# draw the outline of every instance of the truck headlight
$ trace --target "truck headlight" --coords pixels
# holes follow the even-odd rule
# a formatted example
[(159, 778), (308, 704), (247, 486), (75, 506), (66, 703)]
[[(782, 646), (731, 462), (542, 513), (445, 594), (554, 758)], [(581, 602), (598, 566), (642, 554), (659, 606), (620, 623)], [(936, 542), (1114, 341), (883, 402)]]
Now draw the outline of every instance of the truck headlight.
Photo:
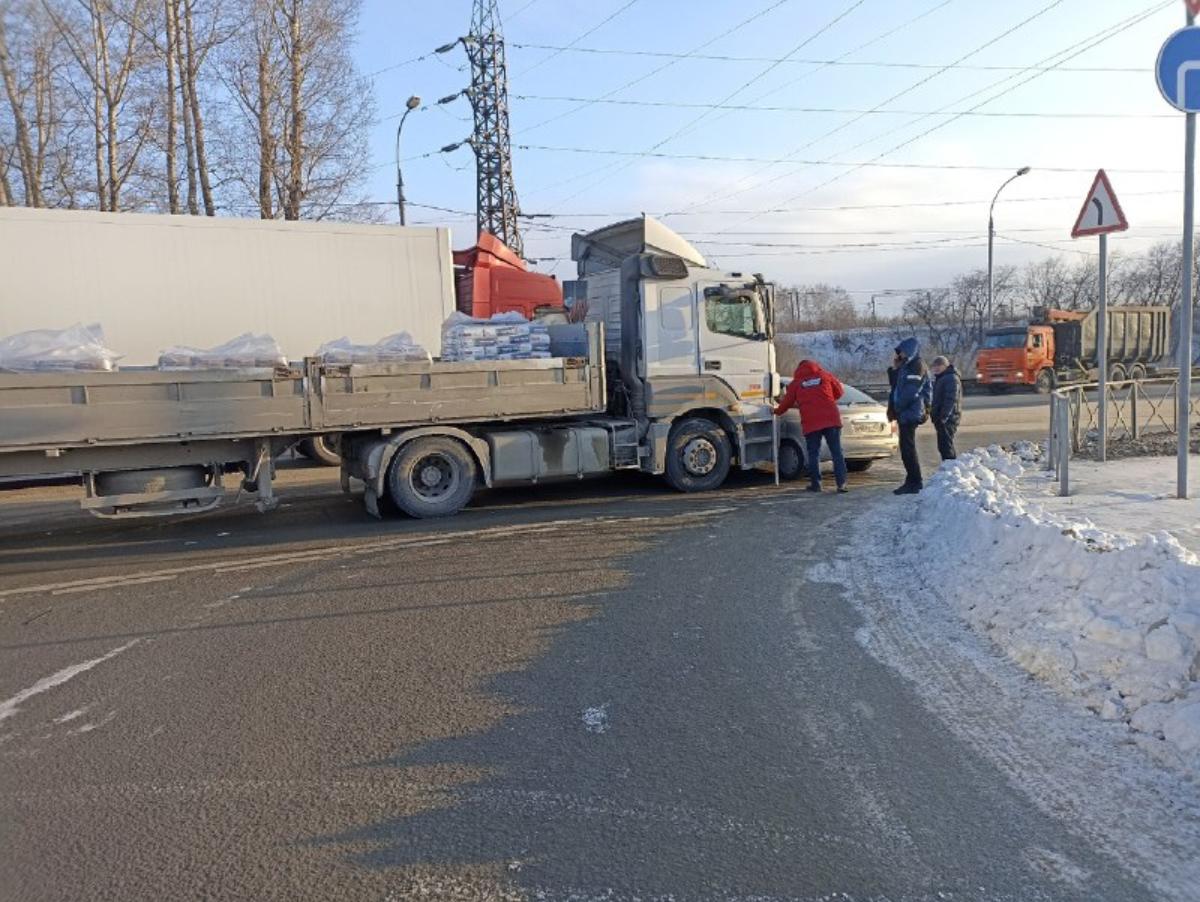
[(1018, 371), (1013, 375), (1017, 378), (1023, 378), (1024, 376), (1024, 372), (1022, 371)]

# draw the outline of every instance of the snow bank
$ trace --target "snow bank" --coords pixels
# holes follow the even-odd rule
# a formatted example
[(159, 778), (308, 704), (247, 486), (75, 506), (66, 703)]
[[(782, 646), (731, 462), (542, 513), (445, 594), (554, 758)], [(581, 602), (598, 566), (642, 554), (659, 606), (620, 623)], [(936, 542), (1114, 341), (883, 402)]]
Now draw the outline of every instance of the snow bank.
[(1077, 514), (1050, 511), (1021, 492), (1021, 478), (1036, 460), (1036, 448), (1026, 445), (1011, 453), (995, 447), (970, 453), (942, 467), (917, 500), (917, 516), (910, 536), (891, 565), (919, 575), (1029, 673), (1078, 698), (1103, 719), (1125, 722), (1140, 745), (1175, 758), (1195, 773), (1200, 764), (1200, 561), (1167, 532), (1135, 537), (1105, 532)]
[(956, 334), (953, 330), (944, 330), (944, 334), (934, 337), (928, 329), (913, 329), (905, 327), (880, 327), (777, 334), (775, 341), (779, 357), (778, 365), (781, 372), (790, 373), (801, 358), (809, 357), (846, 380), (869, 383), (886, 382), (886, 370), (892, 359), (894, 349), (903, 339), (915, 335), (922, 346), (922, 356), (928, 361), (938, 354), (944, 354), (952, 359), (961, 373), (974, 375), (975, 346), (969, 337)]

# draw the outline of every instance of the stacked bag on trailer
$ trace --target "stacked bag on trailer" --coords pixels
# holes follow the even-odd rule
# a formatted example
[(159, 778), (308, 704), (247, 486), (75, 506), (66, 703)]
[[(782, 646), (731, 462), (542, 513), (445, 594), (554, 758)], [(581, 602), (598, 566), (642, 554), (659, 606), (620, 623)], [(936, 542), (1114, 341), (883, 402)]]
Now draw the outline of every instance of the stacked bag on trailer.
[(431, 360), (429, 352), (417, 343), (409, 332), (401, 332), (385, 337), (373, 345), (361, 345), (351, 342), (347, 336), (323, 344), (317, 351), (315, 356), (327, 365), (382, 364), (422, 362), (427, 363)]
[(490, 319), (474, 319), (458, 311), (446, 320), (442, 329), (442, 359), (446, 361), (472, 361), (546, 359), (551, 358), (549, 328), (543, 323), (529, 321), (516, 312), (496, 314)]
[(245, 333), (224, 343), (208, 349), (201, 349), (184, 346), (170, 347), (161, 353), (158, 364), (159, 370), (225, 369), (288, 367), (288, 361), (277, 341), (268, 334)]
[(99, 324), (84, 325), (78, 323), (66, 329), (33, 330), (15, 334), (0, 340), (0, 370), (20, 372), (52, 372), (75, 371), (107, 372), (116, 370), (120, 356), (107, 347), (103, 331)]

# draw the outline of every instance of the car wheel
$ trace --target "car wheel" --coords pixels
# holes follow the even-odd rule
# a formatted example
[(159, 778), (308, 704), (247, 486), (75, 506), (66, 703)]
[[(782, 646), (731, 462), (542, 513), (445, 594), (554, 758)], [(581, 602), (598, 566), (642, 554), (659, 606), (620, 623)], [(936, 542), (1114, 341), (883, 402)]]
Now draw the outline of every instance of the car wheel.
[(679, 423), (673, 430), (670, 436), (666, 462), (666, 480), (676, 490), (684, 492), (708, 491), (719, 487), (727, 478), (731, 465), (732, 451), (728, 436), (719, 426), (708, 420), (700, 418), (691, 418)]
[(804, 454), (797, 442), (786, 440), (780, 443), (778, 458), (778, 467), (780, 479), (786, 481), (794, 481), (805, 475), (807, 471)]

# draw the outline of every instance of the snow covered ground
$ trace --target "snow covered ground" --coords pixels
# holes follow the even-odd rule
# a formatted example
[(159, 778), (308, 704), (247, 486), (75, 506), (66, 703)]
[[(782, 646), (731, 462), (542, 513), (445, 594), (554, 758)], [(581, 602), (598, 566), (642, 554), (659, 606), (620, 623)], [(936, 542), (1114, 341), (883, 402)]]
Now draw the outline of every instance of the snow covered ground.
[[(877, 383), (886, 381), (886, 370), (892, 359), (894, 349), (902, 339), (915, 335), (922, 346), (922, 354), (927, 362), (941, 352), (950, 356), (961, 373), (974, 373), (974, 351), (957, 356), (932, 339), (929, 330), (891, 327), (880, 327), (777, 334), (775, 341), (779, 358), (778, 365), (781, 372), (790, 373), (801, 358), (811, 358), (840, 377), (853, 383)], [(947, 331), (946, 340), (959, 338)], [(956, 341), (955, 344), (970, 345), (969, 341)]]
[[(881, 499), (852, 518), (850, 532), (835, 560), (815, 565), (809, 578), (836, 584), (864, 618), (857, 638), (875, 657), (908, 677), (930, 711), (972, 748), (1003, 770), (1034, 804), (1150, 880), (1164, 898), (1200, 900), (1200, 669), (1200, 560), (1163, 526), (1183, 524), (1195, 507), (1183, 504), (1169, 521), (1158, 522), (1150, 507), (1171, 503), (1136, 497), (1155, 493), (1110, 475), (1112, 499), (1082, 492), (1071, 500), (1048, 497), (1050, 485), (1028, 444), (1014, 454), (995, 448), (973, 452), (939, 470), (919, 497)], [(1163, 461), (1122, 462), (1138, 480), (1160, 478)], [(1105, 528), (1124, 519), (1125, 531)]]
[(1050, 496), (1054, 485), (1035, 459), (1035, 446), (1026, 445), (1013, 454), (996, 447), (978, 450), (942, 467), (916, 502), (912, 539), (900, 545), (889, 567), (915, 572), (974, 628), (988, 637), (1016, 663), (1103, 718), (1124, 724), (1136, 742), (1157, 756), (1200, 776), (1200, 560), (1170, 529), (1194, 542), (1199, 503), (1173, 503), (1149, 487), (1165, 480), (1171, 460), (1158, 459), (1071, 466), (1080, 493), (1068, 499)]

